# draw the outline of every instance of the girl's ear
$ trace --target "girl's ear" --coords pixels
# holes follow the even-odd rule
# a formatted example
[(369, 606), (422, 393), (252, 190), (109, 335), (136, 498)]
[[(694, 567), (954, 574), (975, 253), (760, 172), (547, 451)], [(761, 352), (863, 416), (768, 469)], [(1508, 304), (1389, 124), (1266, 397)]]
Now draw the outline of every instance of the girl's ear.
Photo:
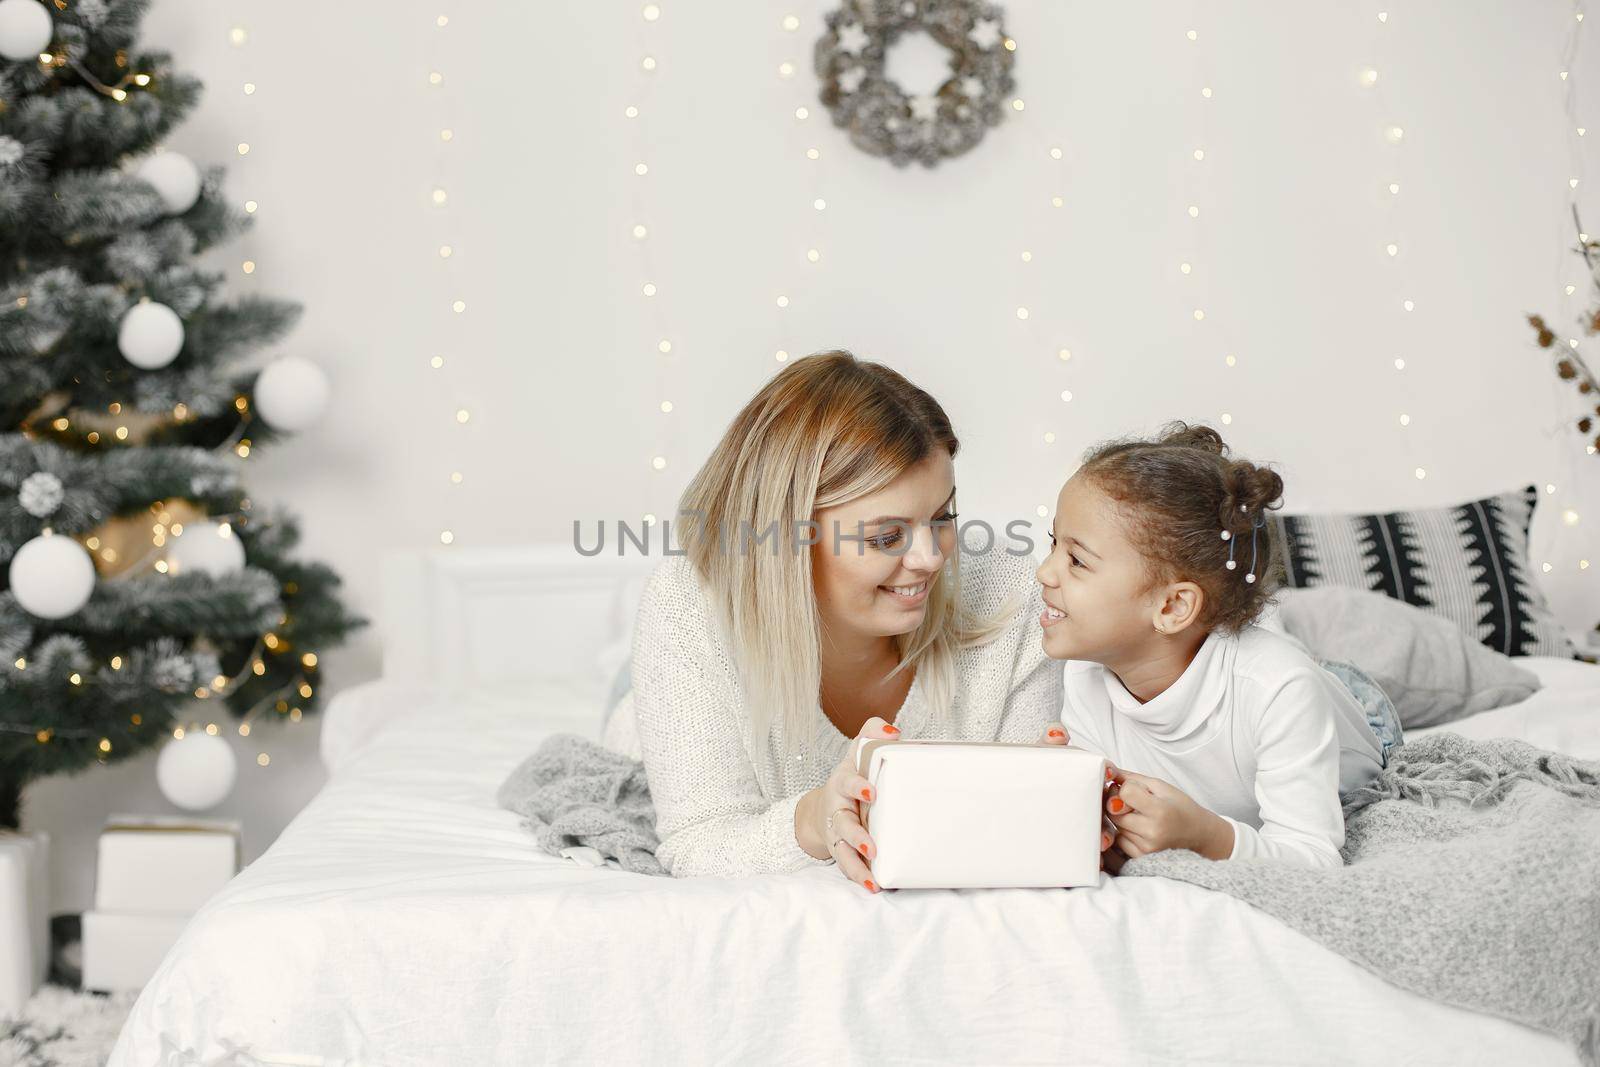
[(1160, 633), (1170, 636), (1178, 634), (1197, 622), (1203, 611), (1205, 595), (1203, 589), (1195, 583), (1181, 580), (1168, 586), (1158, 605), (1153, 617), (1154, 628)]

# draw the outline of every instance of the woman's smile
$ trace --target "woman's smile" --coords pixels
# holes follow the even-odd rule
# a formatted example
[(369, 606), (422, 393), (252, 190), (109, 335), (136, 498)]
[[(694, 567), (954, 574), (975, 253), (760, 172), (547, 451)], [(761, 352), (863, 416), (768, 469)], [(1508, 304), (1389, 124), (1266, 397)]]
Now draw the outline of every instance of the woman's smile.
[(930, 580), (925, 578), (919, 582), (878, 586), (879, 590), (885, 593), (898, 603), (907, 607), (919, 606), (925, 601), (930, 587)]

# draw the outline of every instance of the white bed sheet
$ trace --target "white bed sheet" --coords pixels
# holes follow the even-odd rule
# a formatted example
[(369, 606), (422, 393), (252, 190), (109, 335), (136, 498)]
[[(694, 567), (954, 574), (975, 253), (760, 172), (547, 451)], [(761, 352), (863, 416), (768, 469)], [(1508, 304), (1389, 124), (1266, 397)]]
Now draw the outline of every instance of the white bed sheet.
[[(557, 711), (566, 723), (593, 699), (592, 688), (545, 686), (517, 700), (487, 694), (393, 709), (384, 728), (343, 753), (336, 774), (272, 847), (200, 911), (139, 998), (110, 1062), (113, 1067), (220, 1065), (391, 1065), (766, 1061), (1321, 1064), (1336, 1062), (1574, 1064), (1577, 1058), (1564, 1042), (1511, 1022), (1440, 1004), (1385, 983), (1271, 918), (1225, 895), (1159, 879), (1108, 879), (1090, 890), (894, 891), (871, 897), (828, 868), (738, 880), (652, 878), (545, 857), (492, 797), (503, 776), (549, 732), (540, 716)], [(1538, 663), (1551, 684), (1524, 705), (1455, 724), (1474, 737), (1509, 732), (1586, 757), (1600, 756), (1600, 667)]]

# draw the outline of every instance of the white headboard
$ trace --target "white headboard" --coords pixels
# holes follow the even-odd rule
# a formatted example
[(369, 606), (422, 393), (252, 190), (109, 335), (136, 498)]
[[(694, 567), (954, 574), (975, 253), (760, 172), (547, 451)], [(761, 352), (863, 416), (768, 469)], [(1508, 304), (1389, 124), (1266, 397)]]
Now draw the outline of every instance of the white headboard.
[(447, 548), (387, 553), (382, 560), (383, 608), (380, 624), (385, 681), (468, 686), (536, 678), (568, 677), (593, 669), (602, 650), (630, 637), (633, 617), (645, 579), (660, 561), (659, 555), (644, 556), (631, 545), (621, 558), (609, 542), (603, 554), (585, 558), (571, 544), (492, 548)]

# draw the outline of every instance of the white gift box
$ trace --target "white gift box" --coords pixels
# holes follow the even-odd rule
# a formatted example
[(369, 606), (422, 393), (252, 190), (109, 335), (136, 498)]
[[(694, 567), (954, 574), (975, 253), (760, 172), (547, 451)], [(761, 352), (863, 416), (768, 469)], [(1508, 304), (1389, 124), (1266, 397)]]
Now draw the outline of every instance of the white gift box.
[(864, 824), (877, 849), (871, 864), (874, 882), (885, 888), (1069, 887), (1095, 885), (1099, 880), (1106, 761), (1100, 756), (1066, 746), (991, 742), (873, 740), (860, 743), (857, 767), (873, 786), (875, 800), (863, 806)]
[(182, 913), (119, 913), (90, 910), (82, 914), (82, 985), (85, 990), (104, 992), (138, 991), (147, 983), (192, 916)]
[(98, 841), (95, 907), (82, 916), (83, 988), (109, 992), (140, 989), (152, 975), (192, 915), (239, 871), (241, 825), (235, 820), (205, 820), (179, 816), (132, 817), (114, 815), (107, 823)]
[(103, 912), (158, 912), (191, 914), (235, 875), (239, 868), (240, 824), (233, 820), (201, 820), (184, 817), (111, 817), (99, 837), (94, 909)]
[(49, 911), (49, 837), (43, 833), (27, 833), (0, 832), (0, 1017), (18, 1013), (43, 982), (48, 972), (50, 952)]

